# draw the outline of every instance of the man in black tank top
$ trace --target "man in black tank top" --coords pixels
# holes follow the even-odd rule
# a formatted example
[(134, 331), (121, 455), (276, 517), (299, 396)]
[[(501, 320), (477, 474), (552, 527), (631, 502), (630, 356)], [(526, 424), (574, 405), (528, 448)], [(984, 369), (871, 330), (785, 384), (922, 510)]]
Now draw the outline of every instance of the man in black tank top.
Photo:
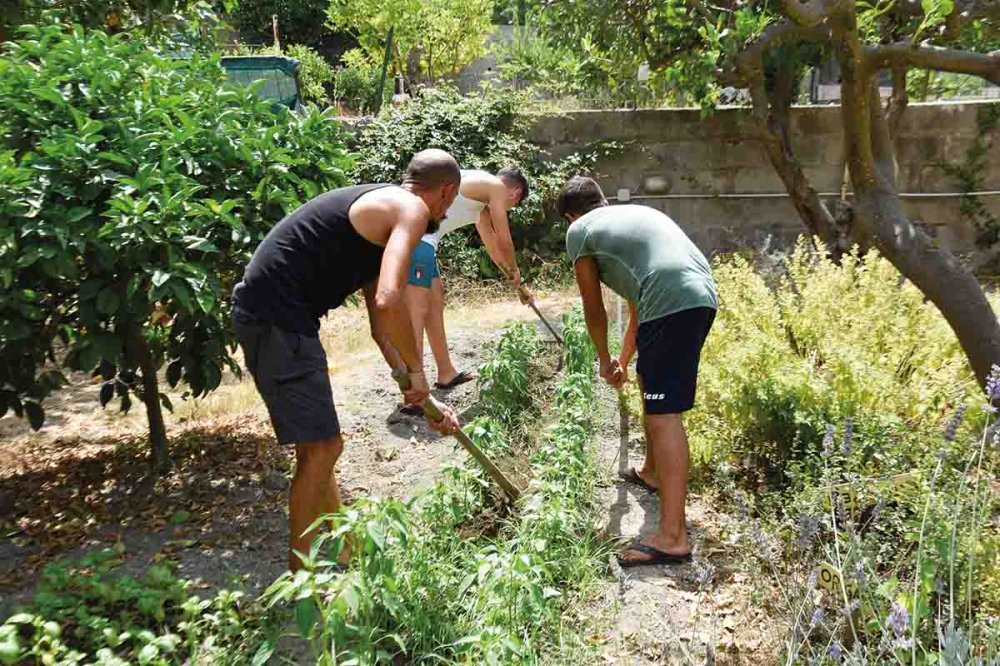
[(325, 352), (318, 338), (320, 318), (362, 289), (370, 319), (372, 335), (394, 373), (408, 373), (411, 388), (403, 393), (406, 404), (420, 404), (425, 398), (435, 402), (445, 418), (430, 425), (448, 435), (459, 426), (453, 410), (431, 398), (403, 295), (410, 256), (424, 232), (435, 230), (456, 196), (460, 180), (459, 166), (451, 156), (441, 150), (427, 150), (415, 155), (400, 186), (384, 184), (354, 186), (331, 191), (309, 201), (275, 225), (259, 245), (233, 293), (233, 325), (244, 354), (245, 362), (266, 405), (279, 443), (296, 446), (296, 469), (289, 496), (290, 569), (302, 566), (298, 553), (308, 553), (314, 534), (305, 531), (320, 515), (338, 512), (341, 498), (332, 471), (344, 447), (330, 385)]

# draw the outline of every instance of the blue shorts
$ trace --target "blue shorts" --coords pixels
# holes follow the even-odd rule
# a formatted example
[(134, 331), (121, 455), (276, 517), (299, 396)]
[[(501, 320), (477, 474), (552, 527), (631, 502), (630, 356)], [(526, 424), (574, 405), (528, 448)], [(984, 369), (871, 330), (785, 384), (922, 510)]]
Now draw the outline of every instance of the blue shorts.
[(440, 278), (440, 273), (436, 259), (436, 249), (430, 244), (424, 241), (420, 241), (412, 254), (409, 267), (408, 284), (426, 288), (430, 288), (434, 278)]

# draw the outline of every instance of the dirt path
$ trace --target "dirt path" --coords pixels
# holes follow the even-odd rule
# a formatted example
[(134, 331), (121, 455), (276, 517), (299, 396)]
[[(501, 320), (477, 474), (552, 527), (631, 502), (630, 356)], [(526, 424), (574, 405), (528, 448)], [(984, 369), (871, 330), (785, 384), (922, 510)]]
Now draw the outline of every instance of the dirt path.
[[(689, 494), (687, 517), (695, 555), (693, 563), (681, 566), (651, 566), (623, 570), (613, 566), (617, 580), (607, 585), (598, 603), (612, 618), (603, 638), (605, 663), (635, 666), (655, 664), (773, 664), (778, 637), (769, 631), (764, 611), (754, 606), (753, 583), (735, 567), (728, 535), (733, 534), (731, 517), (716, 512), (706, 495)], [(659, 497), (617, 478), (618, 472), (643, 465), (644, 441), (641, 424), (631, 421), (623, 432), (616, 397), (608, 387), (602, 385), (598, 453), (609, 480), (601, 495), (603, 529), (607, 535), (628, 540), (654, 531), (658, 523)]]
[[(168, 419), (174, 468), (155, 482), (145, 477), (145, 415), (138, 409), (125, 416), (98, 408), (96, 384), (80, 374), (50, 402), (48, 424), (36, 434), (10, 415), (0, 419), (0, 618), (29, 597), (44, 564), (60, 557), (80, 555), (88, 549), (117, 545), (125, 550), (123, 571), (139, 573), (154, 561), (169, 558), (179, 562), (179, 576), (199, 580), (205, 589), (237, 585), (255, 594), (279, 575), (285, 566), (287, 486), (292, 466), (291, 451), (275, 444), (264, 408), (250, 381), (231, 378), (206, 400), (185, 401), (178, 395), (171, 396), (177, 409)], [(320, 333), (329, 356), (331, 382), (346, 444), (337, 474), (347, 499), (368, 496), (404, 498), (432, 482), (442, 463), (459, 454), (452, 440), (441, 438), (420, 418), (402, 416), (397, 410), (398, 392), (370, 336), (363, 308), (344, 308), (326, 320)], [(513, 302), (480, 301), (449, 306), (447, 317), (453, 361), (461, 369), (475, 370), (484, 352), (510, 319), (534, 320), (533, 312)], [(476, 384), (472, 382), (440, 396), (466, 416), (477, 400)], [(556, 319), (571, 301), (564, 293), (540, 297), (541, 310)], [(431, 376), (433, 365), (429, 358), (425, 361)]]

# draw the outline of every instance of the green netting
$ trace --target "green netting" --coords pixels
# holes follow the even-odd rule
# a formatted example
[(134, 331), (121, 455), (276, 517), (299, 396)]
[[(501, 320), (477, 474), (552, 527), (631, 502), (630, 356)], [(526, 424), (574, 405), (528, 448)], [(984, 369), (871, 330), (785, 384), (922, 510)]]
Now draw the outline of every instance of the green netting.
[(226, 70), (230, 81), (246, 86), (258, 80), (265, 81), (258, 93), (261, 97), (272, 100), (293, 109), (299, 104), (299, 93), (296, 76), (299, 65), (297, 60), (281, 56), (234, 56), (221, 58), (221, 64)]

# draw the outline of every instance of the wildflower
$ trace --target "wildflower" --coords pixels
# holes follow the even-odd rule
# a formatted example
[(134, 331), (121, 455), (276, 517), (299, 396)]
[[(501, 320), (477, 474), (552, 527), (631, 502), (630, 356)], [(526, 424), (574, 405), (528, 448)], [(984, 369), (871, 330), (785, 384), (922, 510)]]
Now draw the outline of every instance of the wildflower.
[(913, 643), (911, 639), (907, 637), (910, 626), (910, 618), (906, 609), (898, 602), (894, 602), (890, 613), (887, 619), (887, 623), (891, 628), (895, 637), (894, 646), (899, 649), (907, 649), (911, 648)]
[(808, 549), (812, 544), (813, 540), (818, 533), (820, 528), (820, 522), (818, 516), (804, 513), (799, 516), (797, 523), (797, 535), (793, 543), (800, 549), (804, 550)]
[(835, 432), (834, 428), (831, 424), (827, 424), (824, 437), (822, 443), (822, 448), (824, 457), (828, 457), (832, 452)]
[(846, 457), (850, 455), (852, 449), (854, 428), (854, 423), (852, 418), (846, 418), (844, 429), (844, 434), (841, 446), (841, 454)]
[(860, 607), (861, 603), (860, 599), (854, 599), (849, 602), (842, 610), (843, 614), (846, 616), (850, 615), (857, 611)]
[(816, 587), (818, 578), (817, 574), (814, 569), (810, 574), (807, 580), (807, 590), (811, 592)]
[(834, 662), (839, 663), (842, 657), (843, 652), (842, 647), (838, 641), (834, 640), (830, 645), (828, 649), (829, 656)]
[(823, 620), (825, 616), (825, 610), (821, 605), (814, 610), (810, 619), (810, 629), (816, 628)]
[(962, 403), (957, 409), (946, 425), (943, 434), (944, 439), (948, 441), (954, 441), (956, 437), (957, 431), (964, 417), (967, 406)]
[(991, 402), (1000, 397), (1000, 365), (993, 364), (990, 374), (988, 376), (986, 384), (986, 392), (987, 400)]
[(838, 522), (846, 527), (848, 522), (848, 516), (845, 504), (842, 497), (839, 493), (834, 493), (836, 515)]
[(946, 594), (946, 587), (944, 581), (941, 577), (935, 577), (934, 584), (935, 590), (938, 595), (943, 596)]
[(866, 587), (868, 580), (864, 560), (858, 560), (855, 564), (853, 574), (854, 574), (854, 578), (858, 585), (862, 588)]

